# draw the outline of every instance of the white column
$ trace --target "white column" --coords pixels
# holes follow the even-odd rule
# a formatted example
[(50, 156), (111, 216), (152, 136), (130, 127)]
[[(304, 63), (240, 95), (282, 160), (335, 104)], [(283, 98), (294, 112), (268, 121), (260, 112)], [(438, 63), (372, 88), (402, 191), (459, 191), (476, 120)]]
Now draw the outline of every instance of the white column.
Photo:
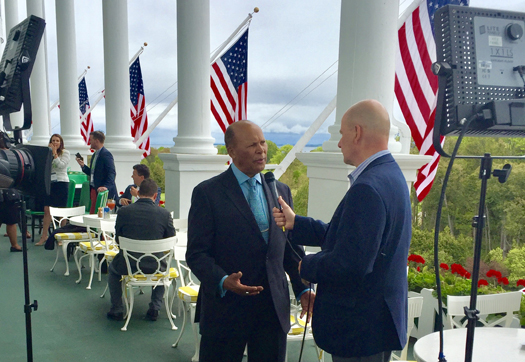
[(224, 171), (229, 157), (222, 155), (217, 155), (217, 149), (213, 146), (214, 140), (211, 136), (210, 119), (210, 47), (209, 0), (178, 0), (177, 5), (177, 54), (179, 90), (178, 115), (178, 135), (174, 139), (175, 145), (171, 149), (171, 154), (159, 154), (164, 163), (166, 186), (165, 192), (166, 198), (166, 208), (174, 213), (174, 218), (187, 218), (193, 189), (197, 184)]
[(177, 1), (177, 51), (179, 100), (178, 105), (178, 135), (174, 139), (175, 145), (171, 149), (171, 153), (210, 154), (216, 154), (217, 150), (213, 145), (215, 139), (211, 137), (210, 118), (210, 64), (209, 60), (210, 48), (209, 0), (193, 0), (191, 1)]
[[(49, 96), (48, 87), (48, 79), (47, 75), (45, 38), (47, 31), (45, 31), (40, 44), (30, 79), (32, 114), (32, 125), (33, 133), (30, 144), (45, 146), (49, 145), (50, 131)], [(34, 15), (39, 17), (45, 19), (44, 10), (44, 4), (43, 0), (27, 0), (27, 16)]]
[[(83, 154), (88, 154), (88, 149), (80, 133), (79, 101), (77, 71), (76, 40), (75, 21), (74, 2), (69, 0), (55, 0), (56, 10), (57, 38), (58, 71), (59, 85), (60, 113), (60, 121), (61, 129), (60, 133), (64, 140), (65, 147), (73, 155), (79, 152)], [(81, 170), (74, 157), (71, 157), (70, 162), (72, 169)]]
[[(19, 23), (18, 10), (18, 0), (5, 0), (5, 9), (6, 41), (7, 39), (11, 28), (12, 28)], [(9, 114), (12, 127), (19, 126), (20, 128), (23, 124), (23, 114), (22, 111)]]
[[(377, 99), (388, 109), (391, 118), (394, 92), (395, 70), (395, 54), (397, 38), (397, 23), (399, 8), (399, 0), (343, 0), (341, 6), (339, 61), (336, 118), (335, 124), (329, 127), (331, 138), (323, 144), (324, 153), (302, 153), (297, 155), (298, 159), (308, 167), (309, 189), (308, 215), (325, 221), (329, 221), (341, 199), (348, 189), (349, 183), (347, 176), (355, 167), (344, 164), (342, 155), (338, 147), (341, 118), (348, 108), (357, 102), (366, 99)], [(418, 168), (429, 161), (431, 157), (394, 153), (394, 157), (403, 171), (409, 188), (416, 177), (416, 172)], [(402, 149), (399, 143), (389, 144), (389, 149), (393, 152), (398, 152)]]
[(343, 0), (341, 4), (339, 58), (336, 119), (335, 124), (328, 129), (332, 137), (323, 144), (323, 151), (339, 152), (337, 145), (340, 138), (339, 130), (342, 116), (350, 106), (362, 100), (373, 98), (381, 102), (387, 109), (392, 119), (392, 105), (394, 93), (395, 55), (397, 40), (397, 22), (399, 10), (399, 0)]
[(124, 191), (125, 187), (131, 183), (132, 166), (140, 162), (143, 151), (138, 149), (132, 141), (131, 132), (129, 66), (128, 23), (127, 0), (102, 1), (103, 13), (104, 63), (105, 95), (106, 135), (105, 147), (113, 153), (117, 174), (116, 182), (118, 191)]

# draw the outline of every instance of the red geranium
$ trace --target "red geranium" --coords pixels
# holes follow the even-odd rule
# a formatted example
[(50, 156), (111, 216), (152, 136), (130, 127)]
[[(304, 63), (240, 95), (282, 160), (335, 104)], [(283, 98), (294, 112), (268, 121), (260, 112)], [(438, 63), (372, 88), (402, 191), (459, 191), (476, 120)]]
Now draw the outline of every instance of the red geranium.
[(442, 263), (440, 264), (440, 268), (441, 268), (445, 270), (449, 270), (449, 268), (448, 264), (444, 263)]
[(424, 258), (421, 256), (416, 254), (412, 254), (408, 257), (408, 261), (412, 261), (416, 263), (424, 264), (425, 262)]
[(466, 277), (466, 276), (468, 272), (462, 265), (454, 263), (454, 264), (451, 265), (451, 271), (453, 274), (455, 273), (461, 276)]
[(419, 266), (417, 268), (418, 273), (419, 272), (421, 271), (421, 270)]
[(501, 278), (502, 276), (501, 272), (497, 271), (493, 269), (490, 269), (486, 274), (486, 276), (490, 278), (491, 277)]
[(161, 200), (159, 202), (160, 205), (164, 205), (165, 203), (165, 201)]
[(525, 287), (525, 279), (519, 279), (516, 284), (517, 286), (521, 286)]
[(508, 278), (506, 277), (502, 277), (498, 278), (498, 283), (501, 284), (508, 285), (509, 283)]
[(480, 279), (478, 282), (478, 289), (481, 286), (487, 286), (489, 285), (488, 281), (484, 279)]
[(471, 273), (467, 272), (466, 272), (464, 276), (466, 279), (470, 279), (471, 277)]

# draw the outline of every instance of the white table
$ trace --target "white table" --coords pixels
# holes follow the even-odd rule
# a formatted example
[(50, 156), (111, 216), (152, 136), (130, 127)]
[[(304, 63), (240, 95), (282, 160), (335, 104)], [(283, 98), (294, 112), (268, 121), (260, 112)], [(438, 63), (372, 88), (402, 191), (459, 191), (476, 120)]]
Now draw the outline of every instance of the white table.
[(110, 219), (106, 219), (100, 218), (95, 214), (90, 214), (88, 215), (84, 215), (71, 217), (70, 219), (70, 223), (77, 226), (87, 226), (84, 222), (84, 218), (96, 219), (100, 220), (104, 220), (116, 222), (117, 214), (110, 214)]
[[(473, 362), (496, 361), (506, 362), (521, 361), (525, 361), (525, 329), (513, 328), (500, 328), (480, 327), (475, 329), (474, 335)], [(444, 330), (444, 354), (447, 362), (464, 362), (467, 328)], [(439, 333), (435, 332), (421, 338), (415, 343), (414, 350), (414, 358), (419, 362), (433, 362), (438, 360), (439, 346)]]

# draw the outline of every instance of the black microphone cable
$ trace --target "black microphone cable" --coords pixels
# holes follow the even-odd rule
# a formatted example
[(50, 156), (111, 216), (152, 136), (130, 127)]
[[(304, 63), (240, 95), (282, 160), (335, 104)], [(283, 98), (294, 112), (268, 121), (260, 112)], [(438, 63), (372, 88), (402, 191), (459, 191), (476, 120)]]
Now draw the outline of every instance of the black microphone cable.
[[(269, 187), (273, 197), (274, 197), (277, 206), (282, 212), (282, 208), (278, 201), (279, 194), (277, 190), (275, 177), (273, 172), (267, 172), (264, 176), (265, 180)], [(310, 316), (310, 297), (308, 299), (306, 318), (303, 335), (302, 339), (300, 352), (298, 362), (301, 362), (305, 341), (307, 331), (308, 323)], [(300, 261), (302, 261), (302, 258), (293, 247), (286, 236), (285, 239), (293, 253), (295, 254)], [(310, 291), (313, 290), (310, 281), (308, 287)], [(286, 227), (282, 226), (283, 232), (285, 232), (285, 228)]]

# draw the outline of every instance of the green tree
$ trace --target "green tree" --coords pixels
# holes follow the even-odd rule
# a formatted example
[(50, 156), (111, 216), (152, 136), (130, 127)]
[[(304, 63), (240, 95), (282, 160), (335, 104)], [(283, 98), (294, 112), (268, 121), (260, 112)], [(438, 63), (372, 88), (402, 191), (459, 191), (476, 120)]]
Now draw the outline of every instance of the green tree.
[(140, 163), (147, 165), (150, 169), (150, 176), (157, 184), (161, 188), (162, 192), (165, 192), (165, 172), (163, 166), (163, 162), (158, 155), (161, 153), (170, 153), (170, 149), (168, 148), (161, 147), (158, 149), (151, 147), (150, 155), (143, 159)]

